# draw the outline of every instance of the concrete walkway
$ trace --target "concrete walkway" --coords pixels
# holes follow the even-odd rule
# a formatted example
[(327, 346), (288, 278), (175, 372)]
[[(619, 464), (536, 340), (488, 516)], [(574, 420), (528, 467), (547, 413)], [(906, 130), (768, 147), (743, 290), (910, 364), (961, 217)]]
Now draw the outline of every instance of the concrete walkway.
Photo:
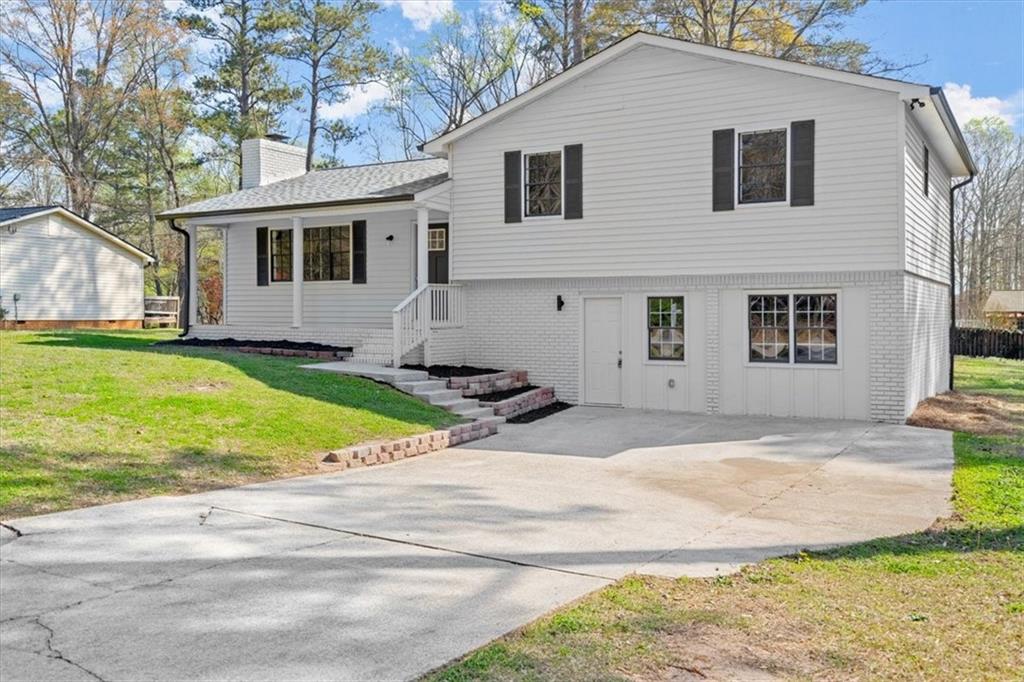
[(531, 425), (508, 425), (501, 434), (477, 443), (390, 465), (175, 498), (158, 498), (9, 521), (22, 535), (5, 534), (0, 552), (0, 680), (55, 679), (411, 679), (628, 572), (706, 576), (769, 556), (923, 529), (948, 511), (952, 442), (948, 433), (906, 427), (843, 422), (724, 418), (575, 408)]

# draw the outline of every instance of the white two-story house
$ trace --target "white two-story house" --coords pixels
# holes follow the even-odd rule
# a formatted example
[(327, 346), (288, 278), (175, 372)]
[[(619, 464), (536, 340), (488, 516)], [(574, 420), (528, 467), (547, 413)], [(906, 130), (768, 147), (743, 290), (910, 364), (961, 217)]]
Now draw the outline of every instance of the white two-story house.
[(832, 70), (637, 33), (526, 93), (424, 146), (425, 160), (302, 173), (302, 150), (276, 141), (254, 140), (243, 146), (244, 190), (164, 213), (181, 230), (220, 229), (226, 242), (225, 324), (197, 325), (193, 300), (191, 336), (308, 340), (354, 346), (356, 360), (381, 363), (421, 362), (527, 369), (533, 383), (553, 385), (567, 402), (677, 411), (903, 421), (919, 400), (949, 388), (950, 202), (953, 181), (974, 175), (973, 163), (941, 90), (923, 85)]

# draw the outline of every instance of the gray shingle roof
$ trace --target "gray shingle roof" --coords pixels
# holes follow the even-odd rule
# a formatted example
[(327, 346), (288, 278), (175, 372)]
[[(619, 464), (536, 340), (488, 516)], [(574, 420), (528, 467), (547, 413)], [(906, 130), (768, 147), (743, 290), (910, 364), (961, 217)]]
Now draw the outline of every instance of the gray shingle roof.
[(49, 206), (12, 207), (6, 208), (0, 208), (0, 222), (4, 222), (20, 218), (29, 215), (59, 207), (55, 205)]
[(328, 206), (334, 204), (352, 204), (411, 199), (415, 193), (443, 183), (447, 178), (448, 167), (446, 159), (428, 159), (346, 167), (336, 169), (313, 171), (301, 176), (235, 192), (163, 212), (159, 218), (175, 218), (232, 213), (241, 213), (299, 206)]
[(1003, 290), (991, 292), (984, 306), (984, 312), (988, 313), (1009, 312), (1020, 312), (1024, 311), (1024, 290)]

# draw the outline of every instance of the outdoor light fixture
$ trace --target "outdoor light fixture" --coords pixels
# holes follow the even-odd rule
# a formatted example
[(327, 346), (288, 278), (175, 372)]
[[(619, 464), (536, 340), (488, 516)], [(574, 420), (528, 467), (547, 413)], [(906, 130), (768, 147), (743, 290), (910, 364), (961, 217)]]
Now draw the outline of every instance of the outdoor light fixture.
[(557, 311), (561, 311), (563, 308), (565, 303), (563, 298), (561, 295), (557, 295), (556, 300), (556, 305)]
[(389, 235), (386, 237), (386, 241), (390, 242), (394, 241), (394, 235), (392, 234), (393, 235)]
[(916, 106), (921, 108), (925, 108), (926, 104), (921, 99), (917, 98), (912, 98), (911, 102), (909, 107), (912, 112)]

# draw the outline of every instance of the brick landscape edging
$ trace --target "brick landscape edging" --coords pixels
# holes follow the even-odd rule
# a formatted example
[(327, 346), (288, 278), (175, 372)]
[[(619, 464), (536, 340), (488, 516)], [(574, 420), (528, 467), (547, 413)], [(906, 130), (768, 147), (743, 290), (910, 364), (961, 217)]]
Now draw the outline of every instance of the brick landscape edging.
[(448, 379), (448, 388), (462, 391), (463, 397), (471, 397), (479, 395), (484, 395), (515, 388), (520, 388), (529, 384), (526, 370), (511, 370), (503, 372), (465, 377), (452, 377)]
[(480, 406), (493, 408), (495, 416), (512, 417), (549, 405), (555, 401), (555, 393), (553, 387), (541, 387), (512, 397), (501, 401), (493, 402), (480, 401)]
[(237, 347), (227, 346), (216, 346), (219, 348), (238, 351), (243, 353), (262, 354), (291, 357), (303, 357), (313, 359), (343, 359), (350, 354), (345, 351), (321, 351), (283, 348), (274, 348), (241, 346)]
[(331, 467), (346, 469), (383, 464), (425, 454), (463, 443), (482, 438), (497, 433), (497, 422), (475, 421), (468, 423), (455, 425), (449, 428), (389, 441), (366, 443), (329, 452), (321, 458), (322, 463)]

